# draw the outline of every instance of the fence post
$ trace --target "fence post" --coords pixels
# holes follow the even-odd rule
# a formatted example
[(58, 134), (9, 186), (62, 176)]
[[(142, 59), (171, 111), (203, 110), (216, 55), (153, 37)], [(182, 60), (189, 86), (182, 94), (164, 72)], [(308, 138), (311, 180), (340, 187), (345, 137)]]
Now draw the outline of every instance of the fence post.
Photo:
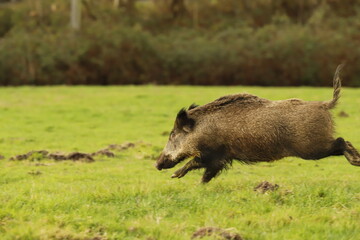
[(120, 0), (114, 0), (113, 4), (114, 8), (119, 8), (120, 2)]
[(81, 0), (71, 0), (71, 15), (70, 24), (72, 29), (76, 30), (80, 30), (81, 24)]

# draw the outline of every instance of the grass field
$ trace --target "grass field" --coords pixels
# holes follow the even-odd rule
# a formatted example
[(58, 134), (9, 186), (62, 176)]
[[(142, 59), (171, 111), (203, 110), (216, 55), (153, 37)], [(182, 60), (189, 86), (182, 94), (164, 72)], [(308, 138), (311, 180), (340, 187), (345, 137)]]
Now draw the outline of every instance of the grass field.
[[(171, 174), (179, 167), (159, 172), (154, 167), (154, 159), (160, 152), (167, 140), (166, 132), (170, 131), (176, 114), (179, 109), (192, 103), (203, 104), (227, 94), (239, 92), (247, 92), (274, 100), (296, 97), (308, 100), (326, 100), (332, 98), (332, 88), (271, 88), (249, 87), (186, 87), (129, 86), (125, 87), (42, 87), (0, 88), (0, 154), (7, 158), (0, 160), (0, 239), (148, 239), (189, 239), (196, 230), (202, 227), (218, 227), (240, 235), (245, 239), (257, 240), (268, 239), (316, 239), (353, 240), (360, 239), (360, 169), (349, 164), (344, 157), (332, 157), (317, 161), (307, 161), (291, 158), (276, 162), (253, 165), (234, 164), (233, 168), (223, 173), (207, 185), (200, 185), (201, 171), (194, 171), (181, 179), (170, 179)], [(99, 157), (92, 163), (44, 160), (8, 161), (10, 157), (34, 150), (94, 152), (112, 143), (134, 142), (136, 147), (117, 152), (115, 158)], [(360, 150), (360, 89), (343, 88), (341, 102), (334, 111), (338, 135), (350, 141)], [(252, 189), (263, 180), (278, 184), (278, 190), (264, 194), (257, 193)], [(350, 117), (338, 117), (340, 111), (346, 112)]]

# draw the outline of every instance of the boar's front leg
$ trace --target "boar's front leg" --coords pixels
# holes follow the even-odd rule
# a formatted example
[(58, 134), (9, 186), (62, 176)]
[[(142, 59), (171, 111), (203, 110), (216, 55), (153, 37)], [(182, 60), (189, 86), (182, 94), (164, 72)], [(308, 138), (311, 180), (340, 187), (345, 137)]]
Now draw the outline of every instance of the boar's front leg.
[(205, 167), (206, 169), (203, 175), (201, 182), (203, 183), (207, 183), (213, 178), (217, 176), (221, 170), (225, 168), (228, 162), (226, 161), (217, 160), (213, 160), (213, 161), (207, 163)]
[(203, 163), (201, 162), (200, 158), (196, 157), (194, 158), (188, 162), (181, 168), (176, 171), (171, 177), (174, 178), (180, 178), (184, 176), (190, 171), (196, 169), (198, 169), (204, 167)]
[(218, 169), (220, 168), (206, 168), (206, 169), (203, 175), (201, 182), (203, 183), (207, 183), (213, 178), (222, 170), (222, 168)]

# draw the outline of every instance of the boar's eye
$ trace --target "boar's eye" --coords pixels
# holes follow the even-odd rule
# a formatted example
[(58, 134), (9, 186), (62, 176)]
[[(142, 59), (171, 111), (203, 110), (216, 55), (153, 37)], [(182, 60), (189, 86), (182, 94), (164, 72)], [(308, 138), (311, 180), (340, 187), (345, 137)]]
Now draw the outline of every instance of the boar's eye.
[(170, 138), (173, 138), (175, 135), (175, 133), (173, 129), (170, 134)]

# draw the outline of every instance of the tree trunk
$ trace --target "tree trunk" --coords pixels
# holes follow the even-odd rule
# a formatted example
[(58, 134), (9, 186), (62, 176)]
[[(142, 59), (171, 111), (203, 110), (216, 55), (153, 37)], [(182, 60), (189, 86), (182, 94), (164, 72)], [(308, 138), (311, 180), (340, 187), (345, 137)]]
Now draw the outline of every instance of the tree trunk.
[(114, 0), (113, 6), (116, 8), (124, 8), (126, 13), (131, 15), (135, 13), (136, 9), (136, 0)]
[(170, 10), (172, 14), (174, 20), (175, 19), (184, 16), (188, 13), (188, 11), (185, 5), (184, 0), (172, 0), (170, 6)]

